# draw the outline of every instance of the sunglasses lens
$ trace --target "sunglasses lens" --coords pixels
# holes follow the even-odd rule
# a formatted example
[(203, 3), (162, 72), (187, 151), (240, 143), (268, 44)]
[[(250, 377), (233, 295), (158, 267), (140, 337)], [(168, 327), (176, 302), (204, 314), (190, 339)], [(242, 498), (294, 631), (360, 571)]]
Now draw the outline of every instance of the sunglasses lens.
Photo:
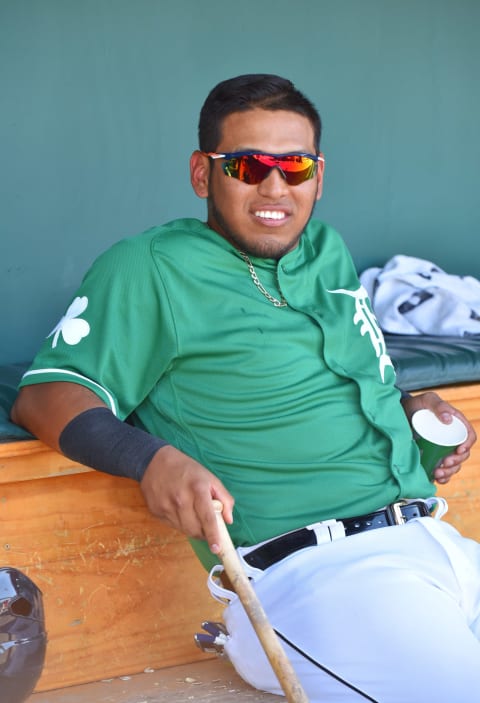
[(278, 168), (289, 185), (297, 185), (314, 177), (317, 171), (317, 162), (308, 156), (296, 155), (289, 155), (281, 157), (265, 154), (250, 154), (231, 158), (224, 162), (223, 167), (225, 174), (251, 185), (257, 185), (265, 179), (273, 168)]
[(256, 158), (256, 155), (242, 155), (244, 156), (234, 157), (224, 162), (223, 169), (226, 174), (243, 182), (252, 185), (260, 184), (268, 174), (272, 167), (264, 164)]
[(317, 171), (317, 162), (309, 157), (305, 156), (294, 155), (285, 158), (281, 160), (279, 166), (285, 175), (288, 185), (296, 185), (301, 183), (314, 177)]

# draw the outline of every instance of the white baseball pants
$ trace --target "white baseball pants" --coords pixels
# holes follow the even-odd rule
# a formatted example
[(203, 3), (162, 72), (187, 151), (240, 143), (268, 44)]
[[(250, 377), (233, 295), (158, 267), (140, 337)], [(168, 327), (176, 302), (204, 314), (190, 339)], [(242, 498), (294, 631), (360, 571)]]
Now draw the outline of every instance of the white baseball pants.
[[(473, 703), (480, 702), (480, 544), (462, 537), (450, 524), (429, 518), (419, 518), (402, 525), (378, 529), (299, 551), (255, 576), (254, 586), (273, 627), (294, 646), (285, 645), (285, 650), (309, 698), (311, 703), (357, 703), (368, 700), (380, 703)], [(230, 600), (223, 617), (230, 636), (225, 649), (239, 675), (257, 689), (283, 695), (282, 690), (237, 596), (219, 587), (215, 567), (209, 578), (209, 587), (214, 597), (225, 596)]]

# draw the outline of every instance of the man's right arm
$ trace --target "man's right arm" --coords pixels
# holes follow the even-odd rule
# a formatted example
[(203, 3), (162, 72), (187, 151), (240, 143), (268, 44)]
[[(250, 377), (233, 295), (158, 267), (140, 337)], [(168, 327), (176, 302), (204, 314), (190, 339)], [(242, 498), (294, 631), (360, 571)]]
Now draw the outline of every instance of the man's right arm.
[[(171, 445), (164, 445), (155, 452), (146, 467), (140, 482), (141, 489), (148, 507), (155, 516), (190, 537), (206, 540), (213, 552), (217, 553), (220, 538), (211, 499), (219, 499), (224, 506), (224, 520), (230, 524), (234, 520), (232, 515), (234, 499), (216, 476), (196, 461)], [(97, 395), (82, 385), (66, 382), (53, 382), (25, 386), (20, 391), (11, 413), (12, 420), (27, 429), (40, 440), (62, 453), (61, 438), (65, 429), (83, 413), (98, 408), (110, 411)], [(119, 421), (114, 430), (126, 438), (142, 431)], [(85, 436), (81, 439), (85, 444), (101, 442), (101, 438)], [(100, 456), (105, 447), (99, 445), (98, 449)], [(95, 453), (95, 446), (89, 448), (90, 454)], [(103, 470), (101, 465), (95, 465), (96, 469)]]
[(20, 389), (18, 396), (12, 408), (11, 415), (13, 422), (26, 428), (35, 436), (49, 446), (60, 452), (59, 439), (61, 434), (66, 425), (79, 414), (89, 409), (97, 407), (107, 407), (97, 395), (85, 387), (78, 384), (66, 382), (52, 382), (26, 386)]

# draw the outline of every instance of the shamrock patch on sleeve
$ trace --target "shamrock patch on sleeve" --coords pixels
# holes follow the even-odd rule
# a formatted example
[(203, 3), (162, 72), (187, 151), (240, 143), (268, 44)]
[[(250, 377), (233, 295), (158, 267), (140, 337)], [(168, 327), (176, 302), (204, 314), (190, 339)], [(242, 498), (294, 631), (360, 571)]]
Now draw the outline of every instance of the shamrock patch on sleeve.
[(88, 305), (88, 299), (85, 295), (84, 297), (76, 297), (67, 310), (66, 313), (48, 336), (47, 338), (53, 335), (52, 348), (56, 347), (60, 333), (67, 345), (76, 345), (85, 337), (90, 333), (90, 326), (87, 321), (79, 317), (86, 309)]

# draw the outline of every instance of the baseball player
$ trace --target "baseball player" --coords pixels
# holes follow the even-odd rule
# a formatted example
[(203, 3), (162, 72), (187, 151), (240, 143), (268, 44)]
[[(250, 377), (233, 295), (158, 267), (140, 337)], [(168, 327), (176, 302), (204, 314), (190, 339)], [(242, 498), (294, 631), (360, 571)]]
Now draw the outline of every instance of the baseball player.
[[(322, 191), (325, 161), (320, 148), (321, 119), (312, 103), (285, 78), (254, 74), (223, 81), (210, 92), (200, 114), (199, 147), (190, 158), (191, 183), (196, 194), (207, 201), (207, 221), (179, 219), (116, 244), (93, 264), (57, 326), (51, 331), (23, 380), (12, 418), (67, 456), (97, 469), (138, 480), (151, 513), (188, 535), (209, 576), (211, 593), (226, 602), (227, 652), (240, 675), (260, 690), (282, 692), (234, 592), (224, 583), (218, 562), (219, 536), (211, 498), (221, 501), (225, 521), (262, 602), (312, 702), (374, 700), (383, 703), (471, 701), (472, 691), (480, 691), (480, 547), (440, 520), (444, 507), (421, 465), (409, 421), (414, 410), (428, 407), (447, 425), (455, 414), (468, 425), (468, 439), (434, 472), (437, 483), (446, 482), (468, 456), (476, 435), (463, 415), (432, 393), (402, 398), (383, 337), (342, 238), (331, 226), (310, 218)], [(362, 178), (362, 163), (350, 164)]]

